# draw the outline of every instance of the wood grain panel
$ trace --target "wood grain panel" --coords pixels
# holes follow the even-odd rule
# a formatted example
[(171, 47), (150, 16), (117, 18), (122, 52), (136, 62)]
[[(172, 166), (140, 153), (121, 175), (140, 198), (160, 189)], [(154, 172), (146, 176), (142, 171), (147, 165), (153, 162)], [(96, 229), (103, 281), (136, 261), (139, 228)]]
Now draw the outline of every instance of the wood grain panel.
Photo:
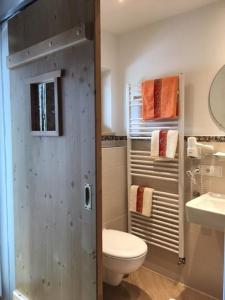
[[(96, 59), (99, 49), (94, 41), (89, 41), (83, 44), (63, 50), (11, 71), (11, 93), (13, 128), (13, 151), (14, 173), (15, 215), (16, 261), (16, 287), (33, 300), (92, 300), (97, 299), (96, 291), (97, 279), (101, 281), (100, 271), (97, 278), (96, 242), (96, 209), (101, 210), (99, 160), (97, 160), (97, 177), (96, 173), (96, 157), (100, 146), (96, 144), (100, 125), (96, 124), (95, 111), (99, 110), (100, 100), (96, 100), (96, 90), (99, 86), (96, 76), (96, 69), (99, 63)], [(29, 87), (25, 81), (30, 78), (60, 69), (64, 71), (61, 82), (61, 91), (63, 124), (63, 137), (33, 137), (30, 132)], [(45, 38), (50, 34), (66, 29), (67, 23), (72, 25), (72, 19), (68, 18), (63, 25), (52, 23), (52, 18), (55, 12), (62, 17), (60, 10), (63, 9), (63, 20), (67, 19), (67, 13), (74, 10), (82, 1), (44, 1), (40, 0), (26, 11), (10, 22), (10, 39), (17, 34), (17, 26), (24, 29), (19, 35), (13, 47), (14, 51)], [(92, 211), (85, 210), (83, 205), (84, 197), (83, 185), (89, 182), (93, 188), (93, 207)], [(42, 33), (37, 32), (35, 17), (40, 16), (39, 29)], [(94, 10), (94, 1), (86, 1), (89, 5), (89, 9)], [(34, 29), (25, 29), (31, 23), (33, 14)], [(86, 5), (82, 6), (80, 13), (83, 17)], [(98, 192), (98, 202), (96, 202), (96, 181)], [(99, 293), (101, 296), (101, 286), (99, 282)], [(101, 225), (101, 217), (97, 223)], [(86, 11), (90, 18), (90, 11)], [(47, 23), (46, 32), (43, 32)], [(97, 243), (101, 246), (99, 238)]]
[(65, 0), (67, 1), (59, 0), (39, 0), (13, 18), (9, 20), (9, 51), (10, 55), (40, 42), (65, 31), (70, 29), (83, 22), (89, 23), (93, 23), (94, 19), (94, 0)]

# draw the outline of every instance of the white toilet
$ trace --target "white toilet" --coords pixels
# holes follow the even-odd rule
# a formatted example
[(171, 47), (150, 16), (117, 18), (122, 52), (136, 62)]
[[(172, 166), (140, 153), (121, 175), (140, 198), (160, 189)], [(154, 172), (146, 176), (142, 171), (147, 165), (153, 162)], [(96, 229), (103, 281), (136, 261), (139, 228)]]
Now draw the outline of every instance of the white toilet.
[(103, 229), (103, 253), (104, 275), (104, 282), (111, 285), (116, 286), (120, 284), (125, 274), (129, 274), (135, 271), (142, 266), (146, 256), (148, 248), (145, 242), (141, 239), (131, 234), (124, 232), (115, 230)]

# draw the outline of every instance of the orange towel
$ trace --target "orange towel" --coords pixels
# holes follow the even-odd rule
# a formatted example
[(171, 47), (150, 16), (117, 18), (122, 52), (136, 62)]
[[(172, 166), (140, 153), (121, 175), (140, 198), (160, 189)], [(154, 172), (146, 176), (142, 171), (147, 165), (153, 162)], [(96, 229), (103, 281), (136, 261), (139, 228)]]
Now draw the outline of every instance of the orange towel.
[(178, 102), (179, 78), (178, 76), (169, 77), (160, 79), (143, 81), (142, 86), (143, 108), (143, 119), (145, 120), (160, 119), (173, 118), (177, 117), (178, 113)]
[(160, 108), (160, 117), (158, 118), (173, 118), (177, 117), (178, 113), (178, 103), (177, 98), (178, 100), (179, 81), (179, 77), (178, 76), (175, 76), (171, 77), (163, 78), (162, 80)]
[(154, 119), (155, 118), (154, 109), (154, 80), (149, 80), (142, 82), (142, 88), (143, 106), (143, 119), (146, 120)]

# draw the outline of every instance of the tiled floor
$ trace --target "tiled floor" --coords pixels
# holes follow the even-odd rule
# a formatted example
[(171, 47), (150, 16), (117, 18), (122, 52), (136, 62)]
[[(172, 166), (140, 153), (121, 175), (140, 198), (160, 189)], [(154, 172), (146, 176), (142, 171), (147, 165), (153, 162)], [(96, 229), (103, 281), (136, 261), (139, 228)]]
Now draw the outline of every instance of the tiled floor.
[(124, 280), (119, 287), (112, 287), (104, 284), (104, 300), (209, 300), (216, 299), (197, 292), (191, 289), (184, 286), (183, 284), (172, 281), (162, 276), (144, 268), (142, 268), (134, 273), (130, 275), (128, 279)]

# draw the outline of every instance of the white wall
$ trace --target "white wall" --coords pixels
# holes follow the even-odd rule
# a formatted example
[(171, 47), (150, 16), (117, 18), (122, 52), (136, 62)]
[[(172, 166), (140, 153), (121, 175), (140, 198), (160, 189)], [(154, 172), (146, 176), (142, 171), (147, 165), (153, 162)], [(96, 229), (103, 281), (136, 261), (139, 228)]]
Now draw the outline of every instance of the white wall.
[[(153, 78), (181, 72), (185, 74), (185, 135), (225, 135), (225, 131), (218, 128), (212, 120), (208, 108), (208, 96), (211, 83), (216, 73), (225, 63), (225, 2), (221, 2), (181, 15), (162, 21), (119, 37), (120, 69), (122, 79), (120, 83), (125, 87), (126, 83), (136, 83), (146, 78)], [(145, 264), (152, 269), (219, 298), (221, 298), (222, 285), (223, 243), (223, 235), (213, 230), (209, 231), (194, 224), (185, 224), (185, 253), (187, 257), (187, 262), (185, 266), (177, 267), (173, 257), (162, 251), (152, 249)], [(216, 187), (224, 188), (221, 181)], [(204, 264), (209, 259), (208, 263)]]
[(120, 36), (119, 40), (120, 48), (120, 70), (124, 85), (129, 82), (138, 82), (145, 78), (152, 78), (168, 74), (174, 74), (178, 72), (184, 72), (186, 79), (185, 87), (186, 97), (185, 130), (187, 135), (225, 135), (225, 132), (219, 129), (214, 123), (209, 115), (208, 106), (208, 94), (211, 83), (216, 73), (225, 63), (225, 4), (223, 0), (221, 3), (208, 6), (189, 13), (177, 16), (124, 35)]
[[(102, 56), (101, 63), (102, 67), (102, 71), (105, 72), (105, 71), (110, 72), (111, 78), (111, 92), (112, 90), (111, 99), (111, 131), (116, 133), (117, 135), (121, 135), (125, 134), (124, 119), (124, 104), (123, 99), (121, 99), (120, 83), (119, 62), (119, 43), (118, 37), (110, 33), (106, 32), (102, 32), (102, 46), (101, 44)], [(109, 104), (105, 103), (107, 104), (103, 104), (104, 107), (109, 107)]]
[(101, 73), (102, 93), (102, 133), (107, 134), (112, 132), (112, 91), (111, 84), (112, 86), (111, 77), (111, 72), (106, 70), (104, 72), (103, 69)]

